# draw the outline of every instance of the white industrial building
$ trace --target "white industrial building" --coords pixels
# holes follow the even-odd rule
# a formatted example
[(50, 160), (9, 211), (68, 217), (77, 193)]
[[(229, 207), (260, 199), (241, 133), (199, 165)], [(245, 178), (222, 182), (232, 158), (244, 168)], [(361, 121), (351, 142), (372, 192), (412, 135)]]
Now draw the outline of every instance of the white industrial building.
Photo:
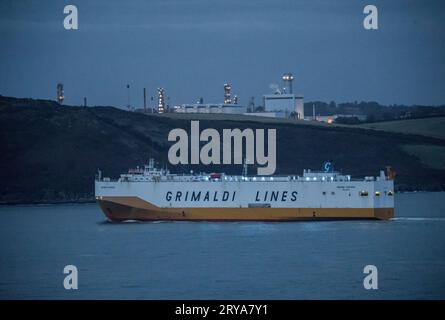
[(264, 109), (264, 114), (274, 114), (275, 117), (284, 117), (286, 118), (292, 116), (304, 120), (304, 107), (303, 96), (293, 94), (293, 89), (292, 85), (294, 78), (291, 73), (285, 73), (282, 77), (284, 87), (282, 90), (277, 88), (276, 92), (273, 94), (263, 95)]
[(277, 93), (276, 94), (264, 95), (263, 97), (265, 109), (265, 112), (272, 112), (288, 117), (294, 112), (295, 112), (297, 119), (304, 119), (304, 107), (303, 96), (293, 94)]
[(175, 108), (175, 112), (182, 113), (210, 113), (231, 114), (242, 114), (247, 112), (247, 107), (239, 105), (231, 104), (202, 104), (196, 103), (198, 104), (184, 104)]

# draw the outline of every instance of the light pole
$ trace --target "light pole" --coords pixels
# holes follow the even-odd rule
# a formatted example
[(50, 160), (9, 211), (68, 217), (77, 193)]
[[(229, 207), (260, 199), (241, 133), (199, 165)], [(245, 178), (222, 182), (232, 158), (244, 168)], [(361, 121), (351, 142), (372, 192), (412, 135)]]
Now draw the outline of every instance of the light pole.
[(127, 107), (130, 111), (131, 106), (130, 103), (130, 85), (128, 84), (126, 85), (127, 91)]

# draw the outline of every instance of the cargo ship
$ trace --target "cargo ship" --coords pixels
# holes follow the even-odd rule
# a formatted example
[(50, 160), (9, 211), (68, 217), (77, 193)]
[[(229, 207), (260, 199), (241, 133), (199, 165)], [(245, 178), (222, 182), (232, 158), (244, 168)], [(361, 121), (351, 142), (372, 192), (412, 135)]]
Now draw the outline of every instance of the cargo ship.
[(95, 181), (95, 193), (96, 199), (106, 217), (112, 221), (140, 220), (144, 221), (167, 220), (220, 221), (275, 221), (349, 219), (375, 219), (386, 220), (394, 217), (394, 175), (389, 166), (377, 176), (369, 176), (353, 180), (350, 175), (344, 175), (334, 170), (331, 163), (326, 162), (320, 171), (304, 170), (302, 175), (275, 176), (247, 176), (247, 165), (244, 165), (242, 175), (227, 175), (223, 173), (173, 174), (166, 169), (156, 168), (153, 158), (148, 165), (131, 169), (116, 179), (102, 177), (100, 170)]

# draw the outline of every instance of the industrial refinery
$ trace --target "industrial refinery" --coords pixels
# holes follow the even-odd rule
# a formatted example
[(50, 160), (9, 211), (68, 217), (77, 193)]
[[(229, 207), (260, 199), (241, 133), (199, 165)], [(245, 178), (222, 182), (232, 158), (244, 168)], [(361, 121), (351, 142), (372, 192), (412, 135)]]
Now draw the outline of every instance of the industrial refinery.
[[(166, 90), (162, 87), (158, 87), (156, 92), (157, 98), (151, 96), (149, 105), (147, 102), (147, 90), (143, 87), (143, 108), (138, 109), (134, 107), (131, 102), (130, 89), (130, 84), (126, 84), (127, 102), (126, 108), (131, 111), (140, 111), (144, 113), (158, 113), (158, 114), (175, 112), (176, 113), (204, 113), (227, 114), (235, 114), (256, 116), (282, 118), (305, 119), (304, 110), (304, 103), (302, 94), (293, 94), (293, 84), (294, 76), (290, 73), (284, 73), (281, 78), (282, 82), (282, 86), (275, 85), (271, 88), (273, 92), (263, 95), (262, 100), (263, 104), (255, 109), (254, 102), (254, 97), (250, 98), (248, 105), (243, 105), (238, 102), (238, 95), (232, 93), (232, 84), (227, 82), (222, 85), (222, 102), (205, 103), (202, 97), (195, 103), (186, 103), (170, 107), (170, 98), (166, 94)], [(65, 98), (64, 91), (64, 87), (62, 83), (57, 83), (56, 101), (62, 105)], [(87, 105), (85, 96), (83, 106)]]
[(204, 103), (203, 99), (199, 99), (198, 103), (187, 104), (183, 104), (175, 108), (174, 111), (178, 113), (217, 113), (242, 114), (247, 113), (247, 107), (239, 105), (237, 96), (235, 94), (232, 98), (232, 87), (230, 83), (225, 83), (223, 87), (224, 91), (223, 103)]
[(57, 92), (56, 99), (59, 104), (63, 104), (64, 100), (64, 90), (63, 85), (62, 83), (58, 83), (57, 86)]
[(232, 98), (232, 86), (229, 82), (223, 85), (224, 94), (223, 99), (223, 103), (204, 103), (202, 99), (197, 103), (183, 104), (174, 108), (174, 112), (183, 113), (213, 113), (236, 114), (240, 114), (270, 117), (304, 119), (304, 104), (302, 95), (297, 95), (293, 93), (293, 82), (294, 78), (291, 73), (284, 73), (282, 77), (283, 85), (281, 89), (277, 86), (276, 90), (272, 93), (263, 95), (263, 108), (256, 109), (238, 104), (238, 98), (235, 94)]

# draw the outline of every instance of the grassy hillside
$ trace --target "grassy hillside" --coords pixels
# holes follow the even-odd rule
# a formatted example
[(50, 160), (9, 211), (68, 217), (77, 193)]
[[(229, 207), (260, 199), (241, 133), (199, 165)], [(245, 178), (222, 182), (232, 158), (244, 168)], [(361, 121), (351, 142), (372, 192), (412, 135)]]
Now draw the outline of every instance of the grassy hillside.
[(369, 123), (360, 125), (360, 127), (368, 128), (372, 129), (411, 134), (423, 135), (443, 139), (445, 139), (445, 117), (434, 117), (432, 118), (416, 119), (404, 120), (392, 121), (373, 123)]
[[(89, 108), (60, 106), (49, 102), (23, 101), (0, 99), (0, 203), (73, 201), (93, 199), (94, 175), (99, 167), (106, 176), (115, 176), (131, 167), (144, 164), (150, 156), (162, 163), (167, 163), (167, 152), (171, 144), (167, 140), (168, 132), (175, 127), (190, 130), (190, 118), (173, 115), (147, 115), (125, 111), (111, 107), (99, 107)], [(207, 119), (200, 117), (201, 130), (209, 126), (220, 130), (227, 128), (277, 128), (277, 174), (300, 173), (306, 168), (318, 169), (324, 160), (333, 160), (337, 169), (354, 176), (375, 175), (388, 164), (392, 165), (397, 173), (397, 189), (402, 190), (445, 190), (445, 166), (435, 156), (428, 155), (429, 161), (422, 160), (423, 154), (445, 149), (445, 140), (431, 137), (346, 127), (316, 126), (293, 122), (271, 122), (253, 119), (228, 119), (223, 120)], [(228, 173), (241, 173), (241, 166), (169, 166), (173, 172), (204, 171), (224, 171)]]

